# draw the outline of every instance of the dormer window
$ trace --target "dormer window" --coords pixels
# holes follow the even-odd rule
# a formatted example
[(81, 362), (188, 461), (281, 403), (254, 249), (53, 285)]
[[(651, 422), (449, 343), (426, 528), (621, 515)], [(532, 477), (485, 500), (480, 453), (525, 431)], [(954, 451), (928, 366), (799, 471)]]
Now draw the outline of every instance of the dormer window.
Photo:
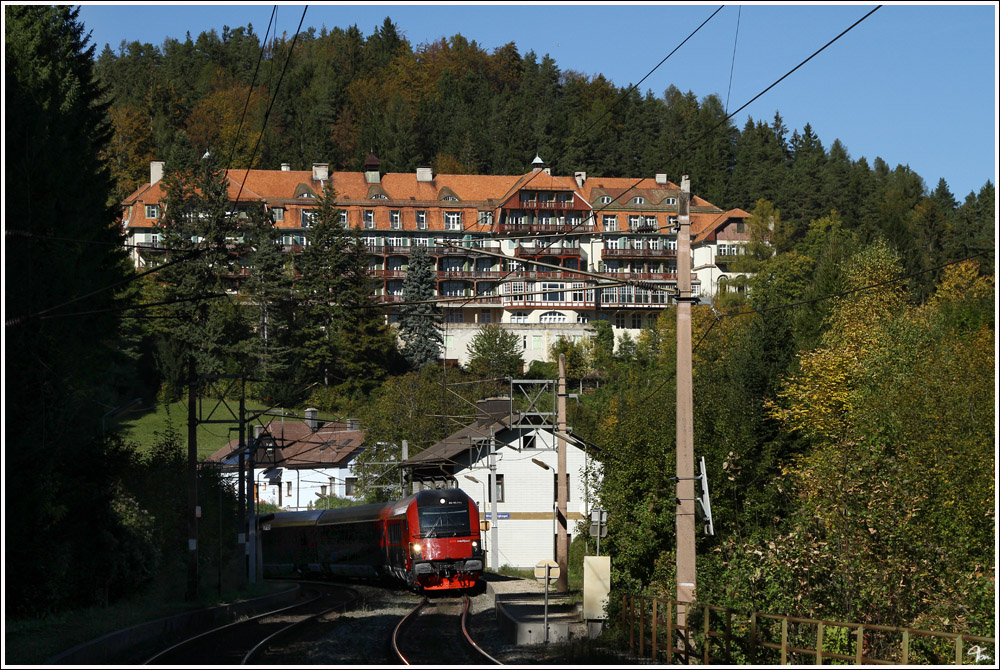
[(456, 202), (459, 200), (457, 196), (451, 195), (445, 195), (442, 199), (443, 201)]
[(637, 196), (632, 199), (633, 204), (641, 205), (646, 203), (644, 197), (640, 196)]
[(664, 204), (667, 205), (675, 205), (677, 204), (677, 200), (678, 199), (670, 197), (672, 198), (667, 198), (664, 200)]
[(387, 195), (382, 193), (374, 193), (370, 198), (370, 199), (375, 200), (387, 200), (389, 199)]
[(312, 193), (308, 192), (304, 192), (299, 195), (300, 198), (314, 199), (316, 196)]
[(158, 218), (159, 213), (159, 209), (157, 205), (145, 205), (145, 215), (147, 219), (154, 219)]
[(604, 195), (606, 196), (601, 196), (599, 202), (602, 204), (609, 204), (612, 202), (612, 198), (609, 196)]

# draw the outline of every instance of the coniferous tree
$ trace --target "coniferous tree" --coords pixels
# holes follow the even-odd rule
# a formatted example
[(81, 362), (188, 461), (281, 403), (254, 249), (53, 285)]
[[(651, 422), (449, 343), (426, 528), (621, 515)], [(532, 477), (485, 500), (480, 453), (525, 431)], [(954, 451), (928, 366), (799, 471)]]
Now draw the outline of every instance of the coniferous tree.
[(399, 311), (399, 336), (402, 342), (401, 352), (412, 367), (417, 369), (439, 360), (442, 351), (441, 316), (440, 308), (432, 301), (436, 298), (435, 275), (433, 260), (422, 247), (414, 247), (403, 287), (403, 304)]
[[(6, 5), (5, 16), (5, 290), (5, 362), (5, 539), (17, 551), (7, 551), (5, 589), (5, 613), (17, 616), (50, 613), (70, 604), (81, 607), (106, 601), (140, 584), (142, 568), (123, 556), (120, 549), (132, 546), (132, 529), (116, 507), (116, 487), (121, 483), (127, 451), (113, 447), (103, 436), (102, 415), (125, 402), (109, 375), (124, 366), (120, 320), (127, 305), (120, 294), (129, 276), (119, 228), (113, 224), (115, 211), (107, 205), (113, 183), (100, 156), (109, 138), (104, 97), (94, 78), (94, 50), (78, 17), (79, 9), (67, 6)], [(80, 523), (76, 510), (86, 514), (87, 523)]]

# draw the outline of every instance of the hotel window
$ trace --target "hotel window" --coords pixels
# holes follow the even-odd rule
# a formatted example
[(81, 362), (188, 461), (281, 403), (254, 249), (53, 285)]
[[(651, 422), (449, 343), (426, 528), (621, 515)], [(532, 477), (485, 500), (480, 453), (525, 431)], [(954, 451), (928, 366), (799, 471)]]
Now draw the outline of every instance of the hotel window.
[(375, 228), (374, 215), (374, 210), (363, 210), (363, 216), (364, 228), (371, 229)]
[(657, 221), (655, 216), (644, 216), (644, 226), (653, 230), (657, 229)]
[(492, 211), (478, 211), (478, 220), (477, 222), (481, 225), (493, 225), (493, 215)]
[(402, 247), (406, 246), (406, 238), (402, 236), (392, 236), (386, 238), (386, 244), (389, 246)]
[(605, 248), (611, 250), (615, 250), (619, 249), (620, 242), (620, 238), (610, 238), (605, 240)]
[(446, 319), (448, 323), (464, 323), (462, 310), (458, 309), (451, 309), (447, 311)]
[(417, 229), (423, 230), (427, 230), (427, 215), (426, 211), (419, 210), (415, 212), (416, 224)]
[(507, 220), (509, 225), (514, 226), (523, 226), (525, 223), (525, 216), (523, 212), (518, 211), (516, 212), (512, 212), (507, 215)]
[(736, 232), (741, 234), (746, 232), (745, 231), (745, 224), (743, 221), (739, 221), (736, 225)]
[(626, 317), (625, 313), (621, 312), (615, 312), (615, 326), (619, 328), (625, 328), (626, 321)]
[(345, 210), (341, 210), (339, 213), (339, 220), (341, 225), (346, 228), (348, 225), (348, 212)]
[(571, 214), (567, 217), (567, 221), (569, 225), (576, 227), (582, 226), (583, 222), (582, 214), (575, 213)]
[(461, 216), (461, 212), (445, 212), (444, 214), (446, 230), (462, 230)]
[(524, 301), (525, 282), (511, 282), (509, 285), (509, 294), (513, 301)]
[(292, 495), (292, 484), (294, 484), (290, 481), (286, 483), (286, 497), (291, 497)]
[(638, 313), (633, 313), (631, 316), (631, 328), (637, 329), (642, 327), (642, 315)]
[(159, 213), (159, 209), (157, 205), (145, 205), (145, 215), (147, 219), (153, 219), (157, 218)]
[(491, 313), (489, 310), (482, 310), (480, 313), (480, 317), (479, 322), (484, 324), (492, 322)]
[(573, 290), (572, 295), (572, 302), (583, 302), (585, 297), (584, 284), (580, 283), (574, 283), (572, 286)]
[(396, 230), (401, 230), (401, 216), (399, 210), (390, 210), (390, 228)]
[(363, 244), (370, 249), (382, 246), (382, 238), (373, 236), (363, 236), (362, 239)]
[(676, 238), (666, 238), (665, 244), (665, 248), (669, 250), (677, 250), (677, 242)]
[(589, 316), (585, 314), (578, 313), (575, 321), (579, 324), (585, 324), (589, 323)]
[(639, 228), (640, 224), (641, 217), (637, 215), (629, 215), (629, 229), (632, 230)]
[(414, 237), (413, 240), (414, 246), (423, 247), (430, 247), (430, 238), (426, 237)]
[(353, 497), (356, 495), (357, 477), (347, 477), (345, 480), (345, 496), (349, 497)]
[(274, 221), (284, 221), (284, 208), (273, 208), (273, 217)]
[(545, 291), (542, 298), (546, 301), (564, 301), (563, 293), (559, 290), (563, 288), (563, 284), (559, 283), (542, 283), (542, 290)]
[(308, 228), (317, 222), (318, 218), (318, 214), (316, 212), (309, 210), (303, 210), (301, 213), (301, 228)]
[(526, 312), (515, 312), (511, 314), (511, 323), (528, 323), (528, 316)]

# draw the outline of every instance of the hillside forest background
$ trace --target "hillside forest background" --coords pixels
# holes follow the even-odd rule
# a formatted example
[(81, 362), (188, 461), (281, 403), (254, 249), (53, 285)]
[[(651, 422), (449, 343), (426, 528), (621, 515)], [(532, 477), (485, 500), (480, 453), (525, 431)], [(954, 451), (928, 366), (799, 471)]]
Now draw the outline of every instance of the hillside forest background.
[[(714, 93), (633, 91), (562, 68), (550, 57), (520, 52), (514, 43), (488, 51), (460, 36), (411, 46), (389, 18), (367, 36), (356, 26), (290, 34), (264, 43), (252, 25), (152, 44), (93, 45), (70, 7), (5, 6), (7, 105), (5, 265), (5, 460), (7, 556), (5, 582), (7, 616), (33, 617), (117, 599), (149, 584), (158, 573), (178, 568), (186, 549), (182, 437), (167, 429), (151, 444), (131, 444), (107, 417), (135, 395), (167, 402), (184, 393), (192, 355), (200, 373), (248, 374), (250, 397), (268, 406), (317, 407), (329, 418), (361, 417), (369, 444), (410, 442), (411, 455), (458, 428), (431, 415), (467, 415), (469, 401), (500, 390), (489, 382), (521, 361), (497, 333), (484, 336), (468, 369), (442, 370), (402, 351), (370, 294), (363, 245), (337, 225), (333, 200), (323, 201), (311, 245), (295, 259), (285, 258), (262, 209), (235, 224), (227, 215), (219, 176), (224, 168), (307, 169), (314, 162), (328, 162), (332, 170), (359, 170), (369, 152), (391, 173), (430, 163), (437, 173), (521, 174), (539, 154), (555, 173), (635, 177), (691, 175), (692, 191), (721, 207), (747, 209), (753, 241), (739, 268), (751, 278), (694, 310), (695, 445), (710, 474), (716, 535), (699, 537), (699, 598), (707, 603), (782, 614), (992, 635), (995, 624), (995, 184), (956, 198), (943, 178), (930, 185), (906, 166), (852, 157), (842, 143), (785, 126), (779, 113), (734, 127)], [(599, 321), (589, 342), (560, 342), (573, 382), (587, 386), (569, 417), (576, 433), (592, 442), (603, 473), (597, 499), (613, 512), (602, 550), (613, 556), (614, 587), (621, 592), (672, 593), (675, 313), (669, 308), (637, 338), (616, 334)], [(193, 226), (210, 244), (149, 275), (138, 276), (124, 254), (117, 204), (148, 180), (149, 161), (163, 159), (170, 203), (164, 234), (183, 252)], [(236, 534), (232, 494), (205, 468), (203, 524)], [(236, 231), (258, 272), (235, 298), (220, 290), (233, 258), (224, 241)], [(201, 556), (207, 566), (234, 558), (205, 536)], [(363, 458), (380, 462), (393, 455), (370, 449)], [(335, 306), (315, 297), (333, 290), (340, 298)], [(552, 363), (526, 372), (550, 377)]]

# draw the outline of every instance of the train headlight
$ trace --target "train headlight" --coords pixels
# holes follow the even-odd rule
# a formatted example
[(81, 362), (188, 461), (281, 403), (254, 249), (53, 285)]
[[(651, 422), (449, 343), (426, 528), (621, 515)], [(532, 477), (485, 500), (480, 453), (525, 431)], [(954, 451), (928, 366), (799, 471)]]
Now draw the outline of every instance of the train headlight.
[(418, 558), (422, 557), (421, 556), (422, 550), (420, 543), (410, 543), (410, 550), (411, 556)]
[(478, 547), (479, 544), (478, 541), (473, 540), (471, 544), (473, 549), (479, 548)]

